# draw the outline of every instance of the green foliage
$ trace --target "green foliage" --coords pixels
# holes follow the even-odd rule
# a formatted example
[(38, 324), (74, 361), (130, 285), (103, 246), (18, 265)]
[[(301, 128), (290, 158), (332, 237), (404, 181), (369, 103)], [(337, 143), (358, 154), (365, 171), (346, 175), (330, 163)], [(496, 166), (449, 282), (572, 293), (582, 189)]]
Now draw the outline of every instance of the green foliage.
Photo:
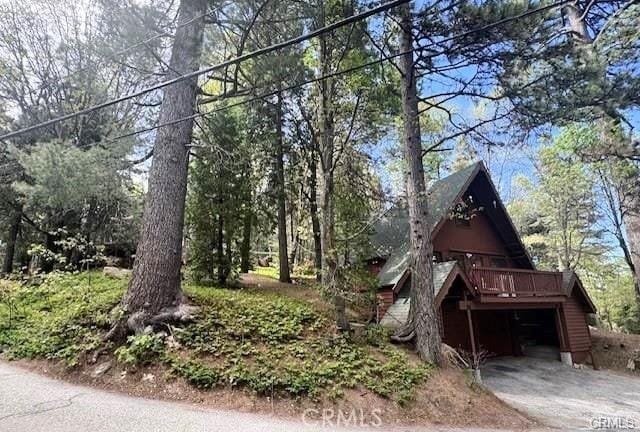
[(57, 269), (67, 271), (73, 271), (87, 269), (103, 262), (105, 258), (103, 254), (104, 246), (96, 246), (92, 241), (88, 241), (82, 234), (69, 235), (64, 229), (58, 229), (57, 234), (63, 238), (54, 242), (60, 251), (55, 252), (40, 244), (32, 244), (27, 253), (30, 257), (39, 259), (41, 264), (47, 264)]
[(553, 142), (541, 148), (535, 161), (538, 175), (535, 181), (520, 176), (515, 182), (520, 190), (520, 196), (510, 204), (510, 211), (525, 242), (533, 252), (534, 258), (541, 268), (564, 270), (577, 268), (586, 255), (602, 253), (604, 246), (601, 229), (598, 225), (600, 216), (595, 189), (595, 182), (586, 165), (577, 155), (576, 149), (589, 144), (594, 138), (593, 132), (583, 125), (575, 125), (563, 129)]
[(388, 342), (390, 337), (390, 330), (380, 325), (369, 325), (366, 329), (366, 340), (369, 345), (377, 347), (385, 346)]
[(158, 359), (164, 353), (164, 342), (160, 337), (155, 334), (140, 334), (127, 337), (127, 344), (116, 349), (115, 354), (118, 361), (128, 366), (147, 365)]
[(227, 384), (236, 387), (245, 387), (260, 394), (280, 394), (317, 396), (325, 390), (339, 396), (343, 389), (363, 386), (384, 397), (388, 397), (402, 403), (410, 399), (415, 386), (428, 375), (429, 365), (413, 364), (406, 354), (388, 343), (388, 336), (382, 328), (374, 327), (367, 332), (367, 343), (363, 345), (350, 340), (347, 336), (333, 337), (328, 335), (330, 321), (313, 310), (308, 304), (280, 296), (230, 291), (200, 287), (190, 287), (188, 293), (203, 307), (201, 320), (175, 332), (176, 340), (193, 353), (190, 359), (172, 357), (169, 362), (174, 373), (203, 388)]
[[(417, 385), (429, 375), (430, 365), (414, 361), (401, 349), (389, 343), (386, 331), (378, 327), (369, 327), (365, 341), (352, 341), (348, 335), (334, 336), (330, 319), (317, 311), (308, 303), (280, 295), (242, 290), (237, 291), (199, 286), (186, 286), (186, 294), (202, 309), (194, 322), (183, 327), (173, 327), (174, 342), (169, 344), (156, 334), (142, 334), (129, 337), (124, 345), (115, 348), (115, 358), (126, 367), (137, 367), (152, 364), (164, 364), (174, 374), (183, 378), (196, 387), (206, 389), (222, 386), (247, 389), (261, 395), (301, 396), (318, 397), (325, 394), (338, 398), (349, 388), (365, 388), (381, 396), (403, 403), (410, 400)], [(12, 358), (45, 358), (64, 361), (70, 366), (78, 365), (86, 352), (103, 347), (103, 336), (114, 318), (111, 314), (123, 292), (126, 282), (107, 278), (94, 272), (75, 274), (62, 274), (53, 272), (37, 285), (22, 285), (12, 282), (3, 282), (1, 295), (10, 295), (15, 306), (9, 324), (9, 309), (4, 302), (0, 302), (0, 348)]]
[[(206, 126), (215, 133), (207, 133), (202, 137), (208, 144), (198, 151), (198, 156), (190, 166), (190, 182), (187, 203), (187, 220), (191, 235), (190, 250), (190, 266), (195, 282), (212, 281), (223, 283), (233, 276), (237, 266), (238, 251), (235, 245), (241, 233), (245, 213), (251, 210), (251, 179), (252, 169), (247, 136), (246, 124), (242, 109), (229, 109), (207, 117)], [(225, 154), (226, 162), (220, 162), (220, 153)]]
[(97, 348), (102, 343), (101, 332), (110, 325), (109, 312), (119, 301), (123, 293), (124, 283), (110, 279), (93, 272), (74, 275), (64, 275), (54, 272), (44, 277), (42, 283), (35, 285), (21, 285), (12, 281), (13, 312), (11, 321), (9, 321), (11, 310), (4, 304), (0, 302), (0, 349), (12, 358), (43, 358), (64, 360), (68, 365), (75, 365), (85, 351)]
[(85, 207), (88, 202), (95, 201), (102, 203), (109, 203), (123, 198), (123, 178), (118, 169), (123, 166), (122, 160), (129, 150), (128, 146), (111, 146), (107, 149), (97, 146), (91, 147), (87, 150), (79, 148), (68, 142), (52, 142), (37, 146), (27, 152), (12, 148), (15, 157), (25, 169), (29, 182), (21, 182), (16, 184), (17, 191), (27, 197), (31, 203), (43, 208), (58, 209), (62, 211), (76, 210)]
[(616, 260), (604, 260), (599, 257), (586, 260), (579, 272), (580, 276), (595, 303), (598, 310), (598, 316), (600, 323), (611, 330), (632, 333), (640, 333), (640, 311), (636, 302), (632, 276), (628, 266), (620, 258)]
[(279, 272), (278, 268), (271, 266), (267, 267), (257, 266), (250, 272), (263, 276), (266, 276), (277, 280), (279, 276)]
[(191, 384), (200, 389), (209, 389), (213, 388), (220, 383), (220, 374), (218, 370), (207, 366), (200, 362), (195, 360), (185, 360), (178, 357), (173, 357), (168, 360), (168, 362), (170, 369), (173, 373), (186, 379)]

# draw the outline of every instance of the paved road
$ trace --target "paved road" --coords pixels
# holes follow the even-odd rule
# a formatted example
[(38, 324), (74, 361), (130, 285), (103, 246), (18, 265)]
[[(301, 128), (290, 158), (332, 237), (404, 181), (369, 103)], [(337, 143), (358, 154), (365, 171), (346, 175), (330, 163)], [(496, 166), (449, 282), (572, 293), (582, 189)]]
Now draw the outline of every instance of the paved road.
[(413, 429), (409, 428), (392, 428), (382, 425), (378, 427), (324, 428), (317, 424), (286, 421), (267, 416), (201, 408), (196, 406), (130, 397), (86, 387), (79, 386), (43, 377), (0, 361), (0, 431), (23, 432), (203, 432), (258, 432), (365, 431), (451, 431), (446, 428)]
[(482, 372), (483, 383), (504, 401), (548, 425), (565, 429), (616, 429), (610, 426), (618, 426), (618, 429), (640, 429), (640, 378), (615, 373), (610, 371), (586, 369), (578, 370), (564, 365), (558, 361), (520, 357), (496, 359), (488, 363)]

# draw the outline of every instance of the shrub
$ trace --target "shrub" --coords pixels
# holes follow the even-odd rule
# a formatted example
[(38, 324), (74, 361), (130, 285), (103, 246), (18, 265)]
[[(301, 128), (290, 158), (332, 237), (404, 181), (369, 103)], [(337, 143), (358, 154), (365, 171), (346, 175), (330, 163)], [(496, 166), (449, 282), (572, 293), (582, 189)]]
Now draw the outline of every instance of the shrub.
[(151, 363), (162, 355), (164, 351), (164, 340), (155, 334), (140, 334), (127, 337), (127, 344), (116, 349), (115, 354), (118, 361), (128, 366), (146, 365)]

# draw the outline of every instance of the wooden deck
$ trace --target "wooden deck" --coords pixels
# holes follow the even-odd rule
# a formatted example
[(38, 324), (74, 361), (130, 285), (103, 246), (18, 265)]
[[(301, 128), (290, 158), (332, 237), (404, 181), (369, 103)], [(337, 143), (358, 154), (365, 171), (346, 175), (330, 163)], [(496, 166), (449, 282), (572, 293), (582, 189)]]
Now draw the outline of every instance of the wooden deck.
[(520, 269), (504, 268), (475, 267), (469, 271), (469, 279), (474, 285), (474, 289), (483, 297), (493, 297), (503, 299), (529, 297), (551, 297), (563, 295), (565, 294), (562, 287), (563, 279), (562, 273), (558, 272), (551, 272), (526, 270)]

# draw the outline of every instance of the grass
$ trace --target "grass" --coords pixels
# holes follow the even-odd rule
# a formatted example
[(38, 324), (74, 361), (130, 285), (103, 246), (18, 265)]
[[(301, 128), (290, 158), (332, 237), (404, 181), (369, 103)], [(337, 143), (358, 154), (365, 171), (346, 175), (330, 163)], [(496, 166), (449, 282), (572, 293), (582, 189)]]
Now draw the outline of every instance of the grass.
[[(246, 290), (233, 290), (187, 285), (184, 289), (194, 304), (200, 305), (201, 310), (196, 320), (190, 324), (172, 328), (172, 337), (165, 337), (153, 334), (131, 336), (123, 346), (109, 347), (123, 367), (140, 367), (145, 365), (162, 364), (171, 373), (202, 389), (222, 387), (244, 388), (261, 395), (316, 398), (327, 396), (338, 399), (350, 388), (364, 388), (374, 393), (402, 404), (412, 398), (417, 385), (429, 376), (430, 366), (416, 362), (401, 349), (388, 343), (383, 330), (373, 327), (358, 341), (334, 333), (331, 320), (310, 303), (275, 293)], [(26, 286), (4, 281), (0, 293), (0, 348), (10, 358), (42, 358), (63, 361), (70, 366), (82, 367), (84, 355), (102, 347), (102, 338), (110, 323), (110, 312), (117, 305), (127, 281), (109, 279), (98, 273), (84, 273), (76, 275), (51, 275), (40, 285)]]
[[(295, 271), (291, 275), (292, 279), (299, 280), (315, 281), (316, 277), (314, 267), (297, 266)], [(255, 274), (271, 278), (275, 280), (279, 280), (279, 270), (276, 266), (263, 267), (257, 266), (249, 272)]]
[(269, 277), (278, 280), (279, 278), (279, 270), (278, 268), (269, 266), (270, 267), (263, 267), (257, 266), (252, 270), (250, 270), (250, 273), (254, 273), (263, 276)]

